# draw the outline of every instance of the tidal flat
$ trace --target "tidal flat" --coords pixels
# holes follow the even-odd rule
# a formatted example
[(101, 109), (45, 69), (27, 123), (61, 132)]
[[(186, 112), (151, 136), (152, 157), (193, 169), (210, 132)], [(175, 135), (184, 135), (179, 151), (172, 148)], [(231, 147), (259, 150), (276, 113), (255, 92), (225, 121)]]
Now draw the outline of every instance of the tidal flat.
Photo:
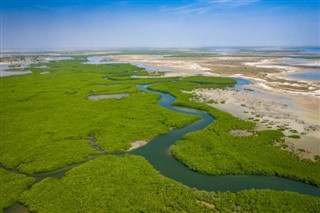
[[(56, 60), (40, 61), (25, 68), (33, 72), (27, 75), (3, 77), (1, 85), (1, 149), (0, 154), (1, 170), (0, 177), (1, 197), (11, 198), (3, 200), (0, 207), (6, 212), (8, 207), (21, 204), (32, 212), (120, 211), (172, 212), (177, 211), (199, 212), (250, 211), (262, 212), (271, 211), (296, 211), (303, 212), (318, 211), (320, 204), (319, 174), (320, 162), (317, 156), (317, 146), (311, 150), (307, 157), (298, 153), (299, 146), (293, 151), (288, 148), (290, 142), (287, 135), (299, 135), (303, 139), (293, 139), (298, 143), (312, 134), (316, 135), (319, 130), (317, 124), (308, 125), (307, 120), (302, 116), (291, 113), (296, 107), (297, 101), (281, 104), (282, 98), (277, 99), (280, 103), (269, 106), (270, 101), (260, 97), (259, 91), (269, 94), (280, 89), (275, 83), (270, 91), (259, 87), (259, 82), (271, 77), (268, 74), (285, 72), (274, 68), (261, 68), (243, 64), (252, 60), (257, 62), (266, 57), (289, 57), (285, 55), (244, 55), (217, 56), (210, 53), (204, 56), (193, 55), (189, 52), (147, 52), (140, 54), (121, 52), (102, 53), (102, 56), (119, 62), (111, 64), (86, 64), (88, 57), (96, 56), (91, 53), (74, 52), (59, 56), (67, 60)], [(191, 131), (179, 138), (173, 138), (175, 146), (170, 146), (165, 152), (173, 161), (177, 161), (184, 171), (218, 177), (224, 175), (241, 179), (248, 177), (261, 181), (259, 187), (246, 187), (235, 180), (232, 192), (204, 188), (191, 187), (176, 179), (168, 177), (143, 155), (137, 157), (139, 150), (149, 149), (153, 140), (170, 133), (193, 129), (193, 125), (203, 122), (199, 115), (163, 107), (158, 101), (167, 93), (167, 104), (174, 98), (173, 106), (200, 110), (215, 119), (197, 131)], [(306, 122), (302, 129), (274, 121), (263, 122), (265, 118), (256, 117), (259, 113), (258, 104), (268, 106), (271, 112), (279, 114), (287, 112), (300, 122)], [(295, 88), (277, 94), (293, 101), (294, 97), (307, 99), (318, 105), (319, 100), (315, 89), (299, 90)], [(243, 106), (243, 111), (254, 112), (254, 119), (239, 117), (217, 105), (227, 106), (230, 101), (244, 104), (250, 99), (256, 108), (250, 109), (251, 105)], [(266, 180), (275, 178), (283, 178), (283, 181), (294, 181), (288, 185), (298, 186), (285, 191), (277, 187), (271, 187)], [(162, 70), (148, 70), (129, 64), (131, 60), (156, 66), (172, 67), (172, 71)], [(67, 168), (60, 176), (47, 176), (34, 183), (34, 177), (42, 173)], [(242, 76), (251, 80), (251, 85), (238, 88), (234, 76)], [(137, 85), (149, 85), (149, 89), (163, 94), (141, 90)], [(301, 110), (309, 108), (310, 118), (316, 110), (313, 103)], [(97, 101), (87, 100), (92, 95), (109, 98)], [(217, 60), (223, 62), (216, 68), (204, 65), (210, 63), (213, 67)], [(235, 94), (243, 99), (243, 103), (227, 93)], [(245, 132), (249, 134), (238, 136), (235, 132)], [(43, 66), (49, 73), (42, 76)], [(316, 61), (315, 55), (306, 55)], [(244, 72), (235, 73), (237, 67)], [(170, 170), (171, 163), (163, 168)], [(299, 82), (304, 86), (313, 84)], [(17, 186), (17, 190), (12, 190), (12, 186)], [(37, 59), (47, 57), (39, 55)], [(94, 137), (94, 148), (91, 142)]]
[(301, 139), (297, 140), (287, 137), (286, 140), (288, 150), (302, 158), (307, 158), (312, 160), (317, 159), (320, 155), (320, 91), (319, 80), (320, 56), (317, 52), (301, 51), (294, 52), (287, 50), (278, 52), (247, 49), (243, 50), (235, 49), (225, 50), (215, 49), (210, 51), (198, 50), (193, 50), (177, 52), (171, 54), (167, 53), (161, 57), (150, 57), (148, 54), (130, 55), (121, 54), (109, 56), (113, 61), (141, 62), (155, 66), (161, 66), (170, 67), (176, 72), (167, 72), (163, 75), (176, 77), (198, 75), (243, 78), (251, 81), (250, 85), (246, 85), (229, 91), (223, 91), (219, 93), (217, 90), (204, 92), (194, 91), (200, 98), (199, 100), (203, 101), (231, 114), (242, 119), (246, 119), (255, 120), (259, 129), (284, 129), (287, 136), (298, 134)]

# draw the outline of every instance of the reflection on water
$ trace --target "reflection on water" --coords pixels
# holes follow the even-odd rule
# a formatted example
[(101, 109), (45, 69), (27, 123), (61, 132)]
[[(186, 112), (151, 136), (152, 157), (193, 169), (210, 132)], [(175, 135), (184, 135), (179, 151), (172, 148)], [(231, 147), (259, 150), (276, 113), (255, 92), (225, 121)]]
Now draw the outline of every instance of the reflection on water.
[(308, 72), (296, 73), (290, 74), (291, 77), (303, 79), (305, 80), (320, 81), (320, 70), (313, 70), (315, 71)]
[(235, 88), (240, 87), (251, 84), (251, 81), (247, 79), (243, 78), (234, 78), (237, 82), (235, 86)]

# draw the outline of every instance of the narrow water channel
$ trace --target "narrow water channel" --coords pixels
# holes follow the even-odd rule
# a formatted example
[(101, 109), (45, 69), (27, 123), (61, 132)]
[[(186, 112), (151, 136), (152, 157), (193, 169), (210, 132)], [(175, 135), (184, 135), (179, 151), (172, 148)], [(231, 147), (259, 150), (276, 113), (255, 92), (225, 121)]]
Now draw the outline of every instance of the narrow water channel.
[(138, 85), (138, 88), (144, 91), (162, 95), (158, 102), (163, 107), (178, 112), (200, 116), (202, 119), (180, 129), (175, 129), (164, 135), (159, 136), (150, 141), (148, 144), (132, 151), (130, 153), (142, 156), (148, 160), (153, 166), (157, 170), (163, 175), (167, 177), (175, 180), (187, 186), (196, 188), (200, 190), (213, 191), (229, 191), (233, 192), (252, 188), (259, 189), (272, 189), (276, 190), (297, 192), (310, 195), (320, 196), (320, 188), (301, 182), (275, 176), (257, 176), (235, 175), (211, 176), (192, 171), (180, 162), (175, 159), (170, 153), (171, 147), (178, 141), (182, 139), (185, 134), (195, 131), (203, 129), (208, 125), (215, 121), (213, 117), (207, 113), (202, 111), (188, 108), (176, 107), (171, 104), (177, 99), (169, 94), (151, 90), (147, 88), (147, 85)]
[[(289, 191), (316, 196), (320, 196), (320, 188), (309, 184), (274, 176), (257, 176), (235, 175), (214, 176), (202, 174), (191, 170), (173, 157), (170, 152), (171, 147), (178, 141), (183, 139), (184, 135), (198, 130), (202, 130), (211, 123), (214, 122), (214, 118), (206, 112), (189, 108), (177, 107), (172, 105), (176, 98), (169, 94), (147, 89), (148, 85), (138, 85), (138, 88), (144, 91), (162, 95), (158, 101), (159, 105), (173, 111), (200, 116), (201, 119), (185, 127), (179, 129), (175, 129), (166, 134), (158, 136), (145, 145), (137, 149), (132, 150), (129, 153), (142, 156), (148, 160), (150, 164), (163, 175), (167, 177), (175, 180), (187, 186), (201, 190), (212, 191), (229, 191), (233, 192), (248, 189), (271, 189), (283, 191)], [(68, 166), (54, 171), (31, 175), (36, 179), (36, 183), (47, 177), (60, 178), (64, 176), (66, 172), (74, 167), (83, 164), (79, 163)], [(4, 213), (29, 213), (28, 208), (19, 203), (15, 203), (8, 208), (4, 209)], [(245, 80), (237, 79), (237, 86), (247, 85), (251, 82)], [(90, 137), (89, 139), (93, 148), (100, 150), (100, 147), (95, 147), (95, 139)], [(109, 154), (103, 152), (99, 155), (90, 157), (85, 162), (89, 161), (103, 155)], [(122, 156), (125, 153), (115, 153)], [(18, 173), (18, 171), (13, 171)]]

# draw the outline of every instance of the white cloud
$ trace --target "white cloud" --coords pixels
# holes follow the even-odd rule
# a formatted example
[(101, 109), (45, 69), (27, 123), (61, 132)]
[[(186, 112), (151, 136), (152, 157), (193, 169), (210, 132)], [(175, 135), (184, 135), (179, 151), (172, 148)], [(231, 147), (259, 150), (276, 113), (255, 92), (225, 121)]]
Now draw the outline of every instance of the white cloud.
[(193, 14), (203, 14), (215, 9), (226, 9), (242, 7), (248, 5), (252, 4), (260, 0), (197, 0), (196, 2), (176, 7), (169, 7), (162, 9), (162, 11), (168, 14), (174, 15)]

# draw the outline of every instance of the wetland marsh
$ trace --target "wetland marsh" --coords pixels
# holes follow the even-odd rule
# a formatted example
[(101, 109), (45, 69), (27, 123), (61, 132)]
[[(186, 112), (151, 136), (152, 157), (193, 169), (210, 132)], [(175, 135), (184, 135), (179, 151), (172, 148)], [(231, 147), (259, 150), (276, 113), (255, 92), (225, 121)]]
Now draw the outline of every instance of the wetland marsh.
[(153, 1), (141, 0), (56, 0), (1, 0), (0, 83), (0, 213), (181, 213), (232, 213), (267, 213), (271, 212), (292, 213), (320, 213), (320, 89), (319, 2), (314, 0), (301, 1), (223, 0), (157, 0)]
[[(319, 163), (301, 159), (273, 145), (276, 143), (283, 143), (284, 135), (278, 130), (256, 131), (254, 123), (238, 119), (206, 104), (194, 101), (193, 89), (224, 89), (232, 86), (236, 83), (235, 79), (203, 76), (181, 77), (172, 77), (132, 78), (132, 75), (146, 77), (150, 74), (144, 69), (128, 64), (84, 64), (83, 58), (34, 64), (27, 68), (33, 72), (23, 76), (3, 77), (1, 87), (2, 100), (1, 145), (0, 159), (2, 166), (0, 175), (3, 201), (1, 208), (6, 208), (18, 201), (26, 206), (31, 212), (73, 212), (80, 209), (88, 212), (124, 210), (141, 211), (192, 211), (203, 212), (228, 211), (237, 209), (261, 211), (280, 208), (286, 203), (302, 212), (319, 207)], [(253, 133), (244, 137), (238, 137), (229, 133), (233, 130), (245, 130)], [(145, 145), (127, 152), (134, 141), (147, 141)], [(13, 192), (6, 180), (12, 176), (12, 184), (21, 187)], [(245, 197), (259, 197), (249, 205), (245, 203)], [(97, 101), (88, 100), (88, 97), (108, 97)], [(297, 206), (294, 201), (298, 199), (305, 201), (303, 205)], [(51, 74), (41, 75), (43, 65)], [(279, 199), (271, 200), (271, 196)], [(74, 193), (79, 195), (76, 199)]]

